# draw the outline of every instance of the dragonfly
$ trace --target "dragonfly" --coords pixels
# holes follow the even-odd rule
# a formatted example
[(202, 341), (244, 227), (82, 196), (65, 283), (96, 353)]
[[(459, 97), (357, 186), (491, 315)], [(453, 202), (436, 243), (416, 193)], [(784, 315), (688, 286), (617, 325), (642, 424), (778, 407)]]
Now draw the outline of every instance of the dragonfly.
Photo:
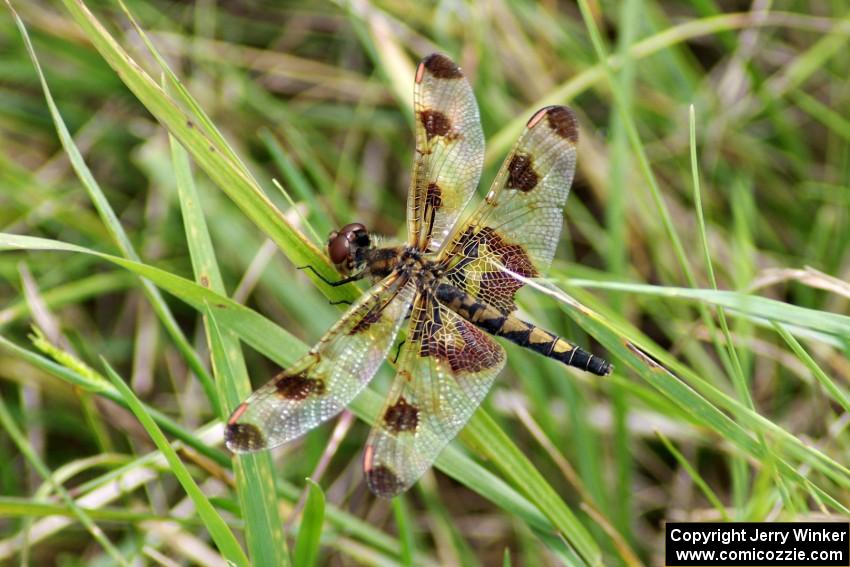
[[(336, 286), (366, 278), (374, 282), (306, 355), (262, 386), (235, 409), (225, 426), (225, 444), (232, 452), (243, 453), (273, 448), (296, 438), (341, 412), (371, 380), (386, 357), (396, 348), (396, 374), (383, 409), (371, 431), (364, 450), (363, 469), (368, 488), (378, 497), (391, 498), (409, 489), (433, 463), (447, 444), (459, 433), (481, 403), (506, 361), (505, 349), (491, 337), (499, 337), (565, 364), (603, 377), (612, 371), (612, 364), (565, 339), (519, 318), (514, 297), (528, 279), (543, 276), (551, 263), (561, 232), (565, 204), (575, 171), (578, 124), (575, 113), (567, 106), (549, 106), (536, 111), (498, 172), (486, 197), (471, 213), (463, 214), (478, 184), (484, 162), (484, 138), (475, 96), (459, 65), (439, 52), (423, 58), (415, 72), (414, 97), (416, 149), (407, 205), (408, 238), (404, 244), (380, 246), (362, 223), (351, 223), (330, 234), (326, 253), (342, 278), (327, 284)], [(396, 346), (403, 327), (407, 336)]]

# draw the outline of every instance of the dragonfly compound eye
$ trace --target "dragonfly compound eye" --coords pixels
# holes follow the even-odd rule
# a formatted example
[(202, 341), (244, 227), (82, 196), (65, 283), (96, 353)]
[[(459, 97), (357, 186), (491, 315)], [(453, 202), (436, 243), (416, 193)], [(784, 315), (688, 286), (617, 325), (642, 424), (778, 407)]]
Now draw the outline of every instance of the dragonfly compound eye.
[(333, 232), (328, 242), (328, 253), (331, 260), (335, 265), (339, 265), (345, 263), (349, 257), (351, 252), (351, 241), (346, 233), (340, 232)]

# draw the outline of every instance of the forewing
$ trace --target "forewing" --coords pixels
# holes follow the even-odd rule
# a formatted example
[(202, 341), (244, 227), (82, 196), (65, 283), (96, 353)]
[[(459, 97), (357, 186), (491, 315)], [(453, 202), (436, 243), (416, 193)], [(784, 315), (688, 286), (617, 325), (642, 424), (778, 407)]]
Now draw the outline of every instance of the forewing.
[(442, 251), (441, 258), (448, 266), (446, 276), (452, 284), (506, 313), (514, 309), (514, 295), (523, 284), (503, 271), (502, 267), (525, 277), (535, 277), (547, 272), (558, 243), (562, 227), (563, 211), (575, 171), (578, 125), (574, 112), (566, 106), (550, 106), (540, 110), (531, 117), (525, 131), (503, 164), (486, 198), (465, 225), (456, 230), (451, 244)]
[(460, 69), (451, 59), (441, 54), (432, 54), (422, 60), (418, 66), (415, 78), (414, 97), (416, 152), (408, 200), (408, 224), (410, 244), (421, 249), (438, 249), (446, 238), (477, 187), (483, 165), (484, 151), (484, 139), (477, 105), (471, 88)]
[(364, 471), (369, 488), (375, 495), (390, 498), (408, 489), (430, 467), (441, 451), (459, 432), (483, 400), (505, 362), (505, 351), (485, 333), (436, 301), (422, 295), (415, 303), (408, 339), (404, 344), (396, 377), (385, 407), (370, 434), (364, 457)]
[(227, 423), (225, 437), (227, 447), (233, 452), (249, 452), (274, 447), (297, 437), (340, 412), (372, 378), (391, 347), (410, 306), (414, 294), (413, 285), (396, 276), (390, 276), (361, 297), (308, 353), (291, 367), (283, 371), (255, 392), (233, 412)]

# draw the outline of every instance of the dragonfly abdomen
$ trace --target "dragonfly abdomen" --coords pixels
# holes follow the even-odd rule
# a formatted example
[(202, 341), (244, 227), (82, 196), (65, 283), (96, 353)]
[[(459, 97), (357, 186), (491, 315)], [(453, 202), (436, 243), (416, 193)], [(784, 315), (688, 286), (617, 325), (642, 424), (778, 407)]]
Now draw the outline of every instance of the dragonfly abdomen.
[(447, 284), (440, 284), (436, 291), (437, 300), (467, 320), (491, 334), (502, 337), (520, 346), (527, 348), (568, 365), (602, 376), (610, 374), (613, 366), (603, 359), (593, 355), (571, 342), (510, 314), (506, 314), (454, 286)]

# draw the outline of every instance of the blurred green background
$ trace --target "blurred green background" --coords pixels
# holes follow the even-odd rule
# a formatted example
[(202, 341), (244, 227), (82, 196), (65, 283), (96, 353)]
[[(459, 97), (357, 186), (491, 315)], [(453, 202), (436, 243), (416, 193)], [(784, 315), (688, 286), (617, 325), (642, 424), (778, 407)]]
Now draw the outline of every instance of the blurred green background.
[[(13, 1), (0, 7), (0, 465), (0, 564), (47, 565), (222, 565), (226, 564), (435, 565), (660, 565), (665, 520), (797, 520), (848, 516), (850, 296), (850, 6), (845, 2), (592, 1), (390, 2), (150, 1)], [(438, 50), (460, 63), (476, 91), (488, 147), (480, 197), (531, 113), (546, 104), (570, 104), (581, 118), (580, 158), (550, 283), (590, 309), (525, 289), (519, 305), (528, 318), (612, 360), (618, 371), (600, 380), (506, 345), (510, 362), (469, 427), (414, 489), (391, 503), (374, 499), (362, 483), (361, 452), (369, 424), (349, 413), (275, 452), (233, 461), (222, 446), (220, 420), (246, 395), (315, 342), (342, 312), (328, 300), (352, 299), (355, 290), (328, 290), (294, 267), (308, 263), (331, 275), (319, 252), (330, 229), (356, 220), (389, 237), (402, 237), (413, 148), (412, 84), (417, 59)], [(353, 411), (366, 420), (377, 412), (391, 372), (386, 367)], [(25, 29), (44, 75), (40, 75), (26, 46)]]

